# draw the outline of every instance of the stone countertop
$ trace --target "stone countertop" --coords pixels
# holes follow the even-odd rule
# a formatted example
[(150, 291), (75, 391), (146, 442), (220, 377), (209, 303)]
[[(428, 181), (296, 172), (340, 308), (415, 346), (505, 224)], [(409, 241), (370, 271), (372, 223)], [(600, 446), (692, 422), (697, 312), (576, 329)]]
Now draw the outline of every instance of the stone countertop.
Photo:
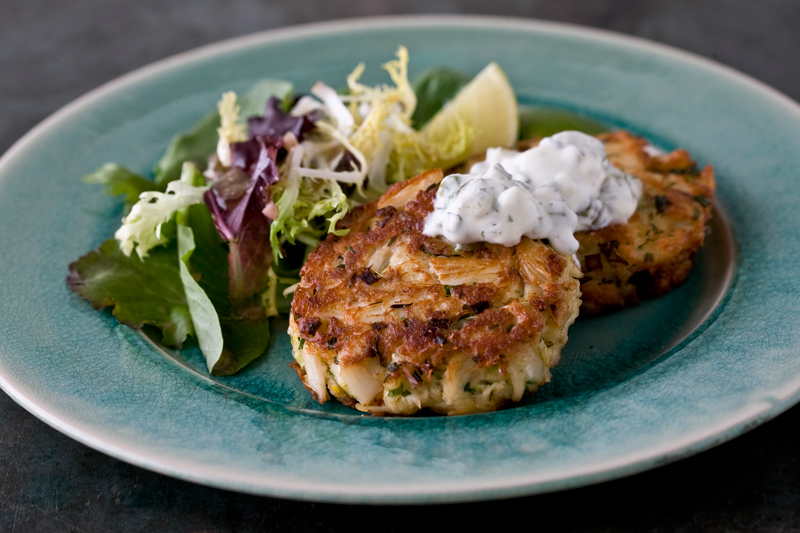
[[(477, 512), (502, 526), (517, 516), (532, 528), (550, 531), (800, 531), (800, 407), (794, 408), (741, 437), (693, 457), (628, 478), (559, 493), (491, 502), (420, 507), (348, 506), (292, 501), (245, 495), (191, 484), (137, 468), (95, 451), (48, 427), (0, 392), (0, 532), (65, 531), (342, 531), (364, 527), (388, 533), (418, 527), (436, 517), (446, 518), (449, 529), (464, 530), (473, 524)], [(78, 96), (126, 72), (175, 53), (237, 35), (296, 24), (349, 17), (417, 13), (468, 13), (529, 17), (581, 24), (643, 37), (694, 52), (740, 70), (800, 101), (800, 2), (789, 0), (743, 1), (644, 0), (535, 2), (434, 0), (280, 1), (235, 0), (178, 2), (102, 0), (53, 1), (43, 0), (2, 0), (0, 12), (0, 153), (52, 112)]]

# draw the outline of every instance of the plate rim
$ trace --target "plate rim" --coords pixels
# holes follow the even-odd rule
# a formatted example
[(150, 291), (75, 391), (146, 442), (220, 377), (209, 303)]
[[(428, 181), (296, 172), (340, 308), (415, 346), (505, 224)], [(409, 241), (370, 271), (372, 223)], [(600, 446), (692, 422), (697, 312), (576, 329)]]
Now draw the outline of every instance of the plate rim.
[[(251, 485), (228, 478), (224, 480), (202, 475), (203, 468), (185, 469), (174, 460), (162, 461), (153, 453), (143, 453), (140, 448), (111, 445), (98, 436), (60, 419), (59, 414), (20, 392), (5, 375), (0, 374), (0, 387), (17, 403), (48, 425), (89, 447), (128, 463), (176, 478), (225, 489), (262, 495), (329, 502), (394, 504), (472, 501), (535, 494), (584, 486), (641, 472), (697, 453), (727, 441), (771, 419), (795, 404), (800, 398), (800, 376), (773, 395), (778, 401), (765, 405), (757, 402), (735, 419), (726, 419), (718, 426), (689, 435), (679, 443), (671, 442), (625, 460), (603, 462), (576, 475), (566, 472), (560, 476), (550, 476), (547, 481), (533, 481), (528, 477), (513, 483), (482, 483), (455, 491), (444, 487), (433, 491), (380, 492), (367, 499), (360, 494), (347, 494), (347, 486), (337, 491), (333, 484), (321, 492), (318, 482)], [(302, 38), (310, 35), (333, 34), (354, 30), (429, 26), (508, 28), (578, 37), (589, 37), (668, 56), (736, 80), (800, 114), (800, 104), (768, 85), (734, 69), (690, 52), (638, 37), (572, 24), (531, 19), (475, 15), (406, 15), (383, 17), (368, 17), (311, 23), (270, 30), (232, 38), (194, 48), (145, 65), (105, 83), (63, 106), (36, 125), (11, 146), (0, 158), (0, 180), (14, 157), (52, 127), (71, 118), (98, 99), (139, 80), (153, 76), (183, 63), (273, 42)]]

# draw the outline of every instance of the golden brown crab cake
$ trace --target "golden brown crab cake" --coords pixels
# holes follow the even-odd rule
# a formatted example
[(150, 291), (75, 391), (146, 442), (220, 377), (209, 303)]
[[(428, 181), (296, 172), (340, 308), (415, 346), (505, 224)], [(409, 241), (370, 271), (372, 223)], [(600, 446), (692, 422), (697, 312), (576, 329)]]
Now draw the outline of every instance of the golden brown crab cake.
[(668, 154), (652, 155), (646, 150), (647, 141), (626, 132), (616, 132), (598, 136), (605, 146), (609, 161), (622, 170), (639, 178), (643, 185), (643, 192), (635, 212), (627, 223), (613, 225), (599, 230), (579, 232), (575, 235), (580, 245), (578, 256), (584, 276), (580, 283), (583, 296), (581, 312), (591, 314), (618, 307), (636, 305), (642, 297), (659, 297), (684, 282), (692, 269), (698, 248), (703, 245), (712, 211), (715, 189), (714, 171), (710, 165), (700, 170), (685, 150), (676, 150)]
[[(593, 314), (626, 306), (635, 306), (641, 298), (659, 297), (684, 282), (690, 273), (697, 252), (707, 233), (715, 191), (714, 171), (710, 165), (700, 170), (685, 150), (676, 150), (668, 154), (650, 155), (647, 140), (624, 131), (597, 135), (604, 144), (610, 162), (622, 170), (640, 179), (643, 185), (643, 193), (636, 210), (627, 223), (614, 225), (598, 230), (577, 232), (575, 236), (580, 244), (578, 256), (584, 276), (581, 280), (581, 314)], [(520, 141), (516, 149), (525, 150), (537, 145), (540, 139)], [(463, 172), (483, 156), (472, 159), (456, 171)]]
[(549, 369), (556, 365), (580, 305), (579, 270), (571, 258), (561, 256), (545, 244), (525, 238), (514, 247), (480, 243), (457, 250), (450, 242), (421, 234), (425, 218), (430, 211), (443, 172), (436, 169), (391, 187), (380, 199), (351, 211), (339, 225), (351, 231), (344, 238), (331, 235), (311, 254), (301, 272), (302, 279), (293, 298), (289, 332), (292, 338), (295, 367), (303, 382), (321, 403), (332, 397), (366, 412), (408, 415), (425, 408), (452, 415), (495, 410), (507, 401), (519, 401), (527, 390), (532, 392), (551, 379)]

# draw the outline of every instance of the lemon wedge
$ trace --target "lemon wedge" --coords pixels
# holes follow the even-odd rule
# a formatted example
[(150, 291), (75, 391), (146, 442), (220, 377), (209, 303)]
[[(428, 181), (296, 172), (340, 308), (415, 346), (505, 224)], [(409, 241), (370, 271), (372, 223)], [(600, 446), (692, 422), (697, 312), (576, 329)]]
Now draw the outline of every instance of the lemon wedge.
[(491, 147), (512, 147), (518, 138), (519, 123), (517, 101), (514, 91), (505, 73), (496, 63), (491, 62), (466, 85), (423, 127), (422, 134), (431, 139), (445, 138), (461, 124), (467, 127), (471, 133), (471, 140), (462, 153), (450, 155), (449, 159), (437, 162), (443, 169), (456, 164)]

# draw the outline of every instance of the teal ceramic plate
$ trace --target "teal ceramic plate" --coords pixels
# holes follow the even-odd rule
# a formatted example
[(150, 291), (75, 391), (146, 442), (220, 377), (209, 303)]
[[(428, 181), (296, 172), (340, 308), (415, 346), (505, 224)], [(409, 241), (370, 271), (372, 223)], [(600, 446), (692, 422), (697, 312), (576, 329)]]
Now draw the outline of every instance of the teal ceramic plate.
[[(693, 454), (734, 437), (790, 407), (800, 399), (800, 264), (800, 188), (800, 107), (756, 81), (708, 61), (652, 43), (581, 28), (519, 20), (429, 17), (348, 21), (281, 30), (230, 41), (168, 59), (107, 84), (56, 113), (18, 142), (0, 161), (0, 385), (14, 399), (50, 425), (89, 446), (136, 465), (203, 484), (259, 494), (337, 502), (422, 503), (499, 498), (569, 488), (628, 475)], [(213, 380), (206, 376), (196, 350), (168, 353), (71, 294), (64, 283), (68, 264), (112, 235), (121, 214), (119, 204), (79, 178), (109, 160), (148, 173), (173, 134), (186, 129), (212, 108), (224, 90), (242, 90), (264, 76), (283, 78), (305, 91), (318, 79), (337, 87), (359, 60), (368, 64), (367, 82), (384, 80), (379, 64), (392, 57), (399, 43), (410, 49), (412, 76), (428, 66), (447, 65), (473, 74), (493, 59), (502, 64), (523, 103), (554, 107), (644, 135), (660, 148), (686, 147), (700, 163), (714, 165), (718, 178), (718, 206), (712, 233), (687, 284), (663, 298), (620, 313), (576, 322), (552, 383), (518, 407), (484, 415), (401, 419), (369, 418), (337, 405), (316, 406), (286, 364), (290, 358), (284, 324), (277, 324), (269, 354), (237, 377)]]

